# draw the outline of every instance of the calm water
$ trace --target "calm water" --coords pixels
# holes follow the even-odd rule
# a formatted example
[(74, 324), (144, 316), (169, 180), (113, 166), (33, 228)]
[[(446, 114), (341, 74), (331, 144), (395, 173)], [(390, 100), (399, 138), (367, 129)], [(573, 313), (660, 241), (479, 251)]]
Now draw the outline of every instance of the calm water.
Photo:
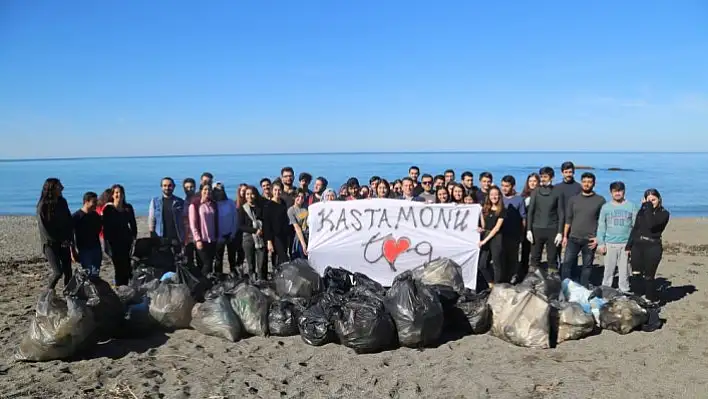
[[(297, 174), (306, 170), (314, 176), (325, 176), (335, 190), (351, 176), (357, 176), (363, 184), (374, 174), (391, 180), (405, 176), (409, 166), (415, 164), (421, 168), (422, 173), (438, 174), (449, 168), (456, 170), (458, 177), (465, 170), (473, 171), (476, 180), (479, 173), (486, 170), (492, 172), (497, 183), (505, 173), (515, 176), (520, 189), (527, 175), (545, 164), (554, 167), (558, 178), (560, 164), (568, 159), (579, 165), (594, 166), (597, 179), (597, 191), (606, 196), (610, 181), (621, 180), (627, 184), (628, 198), (637, 202), (646, 188), (655, 187), (663, 194), (665, 206), (676, 216), (708, 216), (708, 153), (482, 153), (465, 153), (326, 154), (270, 155), (244, 155), (122, 158), (0, 161), (0, 180), (4, 185), (4, 195), (0, 195), (0, 214), (32, 215), (44, 180), (51, 176), (60, 178), (65, 187), (65, 194), (72, 209), (79, 209), (84, 191), (94, 191), (99, 193), (112, 184), (119, 183), (126, 187), (127, 197), (139, 214), (146, 215), (149, 199), (160, 192), (159, 183), (162, 176), (173, 176), (179, 185), (184, 177), (198, 178), (204, 170), (212, 172), (217, 180), (225, 182), (231, 198), (238, 184), (242, 182), (257, 184), (261, 177), (277, 177), (282, 166), (291, 165)], [(606, 168), (619, 167), (634, 170), (625, 172), (609, 172)]]

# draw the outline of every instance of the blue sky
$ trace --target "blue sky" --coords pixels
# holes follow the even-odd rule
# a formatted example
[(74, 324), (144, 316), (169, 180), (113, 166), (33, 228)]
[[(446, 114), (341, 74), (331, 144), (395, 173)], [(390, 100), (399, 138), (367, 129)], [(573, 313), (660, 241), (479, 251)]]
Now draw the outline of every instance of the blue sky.
[(183, 154), (357, 151), (516, 150), (708, 151), (708, 4), (704, 1), (536, 1), (532, 2), (430, 1), (210, 1), (201, 3), (182, 1), (69, 1), (64, 2), (6, 1), (0, 7), (0, 158)]

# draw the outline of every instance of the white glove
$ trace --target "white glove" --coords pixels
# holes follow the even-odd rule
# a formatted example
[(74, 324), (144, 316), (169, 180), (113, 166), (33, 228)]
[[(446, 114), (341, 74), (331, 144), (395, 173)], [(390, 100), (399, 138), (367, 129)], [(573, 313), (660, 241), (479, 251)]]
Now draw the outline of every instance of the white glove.
[(534, 239), (533, 235), (531, 231), (527, 231), (526, 236), (526, 238), (532, 245), (534, 241)]
[(559, 246), (562, 242), (562, 234), (557, 234), (554, 240), (554, 244), (557, 246)]

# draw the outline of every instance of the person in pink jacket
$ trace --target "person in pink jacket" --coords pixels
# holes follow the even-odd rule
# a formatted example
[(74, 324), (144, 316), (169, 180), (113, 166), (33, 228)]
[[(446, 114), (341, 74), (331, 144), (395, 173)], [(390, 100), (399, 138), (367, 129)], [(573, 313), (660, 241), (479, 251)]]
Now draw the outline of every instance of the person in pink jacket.
[(199, 198), (189, 205), (189, 225), (192, 236), (195, 243), (198, 255), (202, 262), (202, 272), (205, 276), (212, 273), (214, 264), (218, 239), (217, 233), (218, 227), (218, 208), (212, 198), (212, 187), (209, 185), (201, 185)]

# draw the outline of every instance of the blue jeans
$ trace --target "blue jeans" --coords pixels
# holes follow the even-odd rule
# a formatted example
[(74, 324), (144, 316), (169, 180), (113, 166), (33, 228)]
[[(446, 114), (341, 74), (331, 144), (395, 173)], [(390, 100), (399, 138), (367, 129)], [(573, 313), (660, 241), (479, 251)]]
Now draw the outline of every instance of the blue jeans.
[(102, 250), (99, 246), (95, 248), (85, 249), (80, 250), (78, 254), (79, 261), (82, 266), (90, 275), (97, 276), (99, 275), (101, 265), (102, 261)]
[(590, 240), (588, 239), (582, 239), (573, 237), (569, 237), (565, 251), (564, 261), (561, 270), (561, 279), (572, 279), (573, 270), (577, 265), (577, 258), (580, 253), (582, 253), (582, 269), (580, 275), (580, 284), (587, 288), (589, 287), (595, 253), (595, 249), (589, 248)]

